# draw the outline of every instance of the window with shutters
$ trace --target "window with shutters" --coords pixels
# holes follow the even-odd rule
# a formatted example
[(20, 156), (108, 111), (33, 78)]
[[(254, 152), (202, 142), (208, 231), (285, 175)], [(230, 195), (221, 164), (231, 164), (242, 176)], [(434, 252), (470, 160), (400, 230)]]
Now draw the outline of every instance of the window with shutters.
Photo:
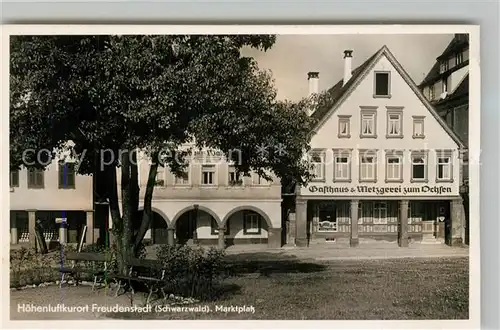
[(424, 130), (424, 120), (425, 116), (413, 116), (413, 138), (416, 139), (424, 138), (425, 137)]
[(31, 168), (27, 170), (28, 176), (28, 189), (43, 189), (44, 187), (44, 173), (45, 173), (43, 169), (39, 169)]
[(333, 181), (336, 182), (351, 182), (351, 150), (338, 149), (334, 149), (333, 152)]
[(359, 179), (360, 182), (376, 182), (377, 174), (377, 166), (376, 168), (377, 162), (376, 151), (372, 150), (368, 150), (366, 151), (360, 150)]
[(70, 163), (67, 162), (63, 163), (59, 163), (59, 173), (58, 177), (59, 189), (74, 189), (75, 187), (75, 168), (74, 163)]
[(377, 107), (368, 107), (364, 106), (366, 107), (361, 107), (360, 118), (360, 138), (376, 138), (377, 136), (376, 120), (377, 116), (376, 115), (376, 111)]
[(437, 161), (437, 165), (436, 182), (453, 182), (452, 161), (452, 150), (446, 150), (442, 151), (436, 151)]
[(325, 155), (324, 151), (320, 150), (313, 150), (310, 155), (310, 164), (312, 173), (314, 176), (313, 180), (316, 181), (323, 181), (325, 178)]
[(402, 138), (403, 136), (402, 127), (403, 129), (403, 114), (402, 107), (387, 107), (387, 138)]
[(339, 138), (350, 138), (350, 121), (351, 115), (339, 115), (338, 118), (339, 122), (338, 135)]
[(411, 178), (411, 182), (427, 182), (427, 163), (428, 159), (426, 151), (412, 151), (411, 155), (412, 167), (411, 171), (412, 175)]
[(391, 150), (386, 150), (386, 182), (403, 182), (403, 151)]

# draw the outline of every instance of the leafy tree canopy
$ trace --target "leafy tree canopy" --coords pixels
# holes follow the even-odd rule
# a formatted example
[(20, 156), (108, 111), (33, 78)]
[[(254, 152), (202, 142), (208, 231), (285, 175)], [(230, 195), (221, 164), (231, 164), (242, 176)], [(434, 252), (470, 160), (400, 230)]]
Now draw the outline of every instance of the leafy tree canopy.
[[(11, 78), (10, 145), (11, 168), (16, 168), (23, 164), (22, 156), (25, 149), (50, 149), (59, 147), (68, 140), (74, 140), (76, 153), (87, 152), (78, 170), (82, 174), (94, 173), (94, 159), (91, 152), (100, 149), (144, 148), (153, 152), (167, 145), (174, 150), (194, 137), (197, 145), (218, 149), (226, 153), (236, 149), (241, 151), (242, 161), (236, 168), (245, 173), (252, 169), (264, 175), (264, 171), (270, 170), (282, 178), (291, 178), (299, 182), (308, 178), (307, 166), (302, 156), (307, 149), (312, 122), (305, 113), (310, 101), (290, 102), (276, 100), (276, 91), (270, 73), (259, 69), (255, 60), (241, 55), (240, 50), (244, 45), (266, 50), (274, 44), (275, 36), (253, 35), (249, 36), (165, 35), (126, 36), (16, 36), (11, 39)], [(167, 164), (175, 171), (179, 170), (178, 164), (170, 157)]]

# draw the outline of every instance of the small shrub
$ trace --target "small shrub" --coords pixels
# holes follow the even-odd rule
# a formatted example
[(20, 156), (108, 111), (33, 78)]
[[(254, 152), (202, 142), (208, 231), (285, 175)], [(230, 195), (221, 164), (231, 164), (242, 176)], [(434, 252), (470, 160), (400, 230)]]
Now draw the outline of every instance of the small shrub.
[(166, 271), (165, 276), (170, 286), (170, 291), (175, 294), (179, 294), (188, 297), (194, 297), (204, 299), (209, 298), (213, 298), (216, 290), (222, 281), (225, 270), (225, 266), (224, 259), (225, 255), (224, 251), (213, 248), (206, 250), (200, 247), (191, 247), (186, 245), (174, 246), (165, 245), (157, 248), (157, 258), (163, 265)]

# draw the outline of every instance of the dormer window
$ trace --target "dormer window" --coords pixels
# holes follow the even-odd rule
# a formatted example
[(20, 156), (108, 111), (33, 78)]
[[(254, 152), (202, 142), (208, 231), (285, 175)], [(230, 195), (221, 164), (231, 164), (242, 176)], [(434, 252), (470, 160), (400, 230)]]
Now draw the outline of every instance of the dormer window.
[(435, 95), (434, 84), (433, 84), (429, 86), (429, 100), (433, 101), (435, 99)]
[(447, 71), (449, 67), (448, 65), (448, 61), (446, 60), (442, 60), (440, 64), (440, 73), (443, 73)]
[(375, 72), (374, 93), (374, 97), (390, 97), (390, 72)]
[(447, 79), (443, 79), (442, 82), (442, 88), (441, 92), (444, 93), (446, 93), (448, 90), (448, 83)]
[(456, 54), (455, 59), (455, 64), (458, 65), (462, 63), (463, 61), (463, 52), (460, 52)]

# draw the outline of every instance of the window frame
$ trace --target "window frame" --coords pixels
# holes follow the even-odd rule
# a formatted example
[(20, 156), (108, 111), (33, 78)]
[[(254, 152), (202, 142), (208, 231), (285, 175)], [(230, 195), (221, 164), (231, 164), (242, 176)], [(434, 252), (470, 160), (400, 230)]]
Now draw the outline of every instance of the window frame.
[(441, 94), (446, 93), (448, 93), (448, 79), (445, 78), (441, 80)]
[[(262, 216), (258, 213), (253, 211), (244, 211), (243, 216), (243, 234), (246, 235), (260, 235), (262, 230), (262, 223), (261, 225), (262, 220)], [(248, 226), (247, 221), (250, 216), (256, 216), (257, 218), (257, 231), (253, 232), (254, 231), (249, 231), (249, 227)]]
[(183, 174), (187, 174), (187, 183), (183, 181), (184, 182), (180, 182), (177, 180), (181, 179), (181, 177), (177, 177), (173, 172), (173, 175), (172, 173), (174, 186), (190, 186), (191, 184), (191, 166), (187, 166), (187, 167), (183, 172)]
[[(401, 150), (386, 150), (385, 153), (385, 182), (388, 183), (402, 183), (403, 181), (404, 166), (403, 157), (403, 151)], [(389, 163), (389, 159), (398, 159), (399, 163), (399, 178), (389, 178), (388, 173)]]
[[(338, 115), (338, 138), (350, 138), (351, 136), (351, 131), (350, 118), (353, 116), (349, 115)], [(343, 123), (346, 124), (347, 132), (344, 134), (343, 134), (341, 129)]]
[(463, 63), (464, 61), (464, 55), (462, 51), (457, 53), (456, 52), (455, 59), (455, 66), (457, 66)]
[(434, 83), (429, 86), (429, 100), (432, 101), (435, 99), (435, 85)]
[[(11, 170), (9, 173), (9, 184), (10, 188), (14, 188), (19, 187), (19, 170)], [(16, 183), (13, 183), (13, 177), (17, 178), (15, 179)]]
[[(352, 182), (352, 149), (333, 149), (333, 162), (332, 160), (333, 166), (333, 182)], [(341, 177), (342, 178), (337, 177), (336, 172), (337, 174), (337, 158), (347, 158), (347, 178)]]
[[(62, 161), (58, 162), (58, 188), (61, 189), (76, 189), (76, 174), (74, 166), (75, 166), (75, 163), (71, 162)], [(72, 170), (71, 172), (67, 170), (66, 174), (68, 177), (71, 173), (73, 177), (73, 183), (72, 185), (68, 185), (68, 180), (66, 177), (66, 184), (64, 184), (64, 180), (61, 181), (61, 179), (64, 174), (64, 168), (67, 164), (71, 164)], [(69, 169), (70, 167), (71, 166), (66, 167)]]
[[(377, 158), (378, 150), (375, 150), (365, 149), (363, 150), (359, 150), (358, 158), (359, 162), (359, 171), (358, 175), (359, 175), (358, 181), (361, 182), (367, 182), (376, 183), (377, 181), (377, 164), (378, 156)], [(363, 160), (365, 158), (373, 158), (373, 162), (371, 163), (365, 163), (368, 164), (373, 164), (372, 166), (373, 174), (373, 178), (363, 178), (362, 173), (363, 163), (364, 165)]]
[(448, 71), (449, 69), (449, 61), (447, 60), (441, 60), (440, 63), (439, 70), (440, 74), (441, 74)]
[[(373, 106), (368, 107), (366, 106), (362, 106), (360, 112), (360, 138), (377, 138), (377, 108), (379, 107)], [(370, 134), (363, 133), (363, 128), (364, 116), (372, 116), (373, 125), (372, 129), (374, 131)]]
[[(200, 186), (205, 187), (215, 187), (217, 184), (217, 165), (215, 164), (202, 164), (200, 170), (201, 174), (200, 181)], [(213, 173), (212, 178), (213, 183), (204, 183), (204, 168), (209, 168), (207, 167), (213, 168), (213, 171), (206, 171), (212, 173)]]
[[(374, 71), (374, 78), (373, 93), (373, 97), (376, 98), (391, 98), (391, 71), (384, 71), (380, 70), (382, 71)], [(382, 95), (377, 94), (377, 76), (382, 74), (387, 75), (387, 93), (386, 95), (380, 94)]]
[[(386, 114), (387, 119), (386, 126), (387, 124), (386, 134), (386, 138), (403, 138), (403, 107), (392, 107), (388, 106), (386, 107), (387, 111), (387, 116)], [(390, 134), (390, 131), (391, 115), (396, 115), (400, 118), (398, 118), (399, 124), (399, 130), (398, 134)]]
[[(410, 157), (411, 163), (411, 177), (410, 182), (415, 183), (428, 183), (428, 151), (426, 150), (421, 151), (413, 150), (415, 151), (411, 151)], [(423, 165), (424, 167), (424, 178), (414, 178), (414, 167), (416, 164), (414, 161), (415, 158), (422, 158), (424, 161)]]
[[(240, 187), (244, 185), (244, 182), (243, 177), (240, 172), (238, 174), (234, 165), (228, 165), (228, 169), (227, 184), (228, 187)], [(231, 180), (230, 177), (233, 172), (235, 176), (238, 180)], [(238, 178), (239, 176), (239, 180)]]
[[(45, 171), (42, 169), (33, 168), (29, 168), (27, 171), (27, 183), (28, 189), (44, 189), (45, 187)], [(32, 171), (36, 182), (36, 175), (37, 173), (41, 173), (42, 181), (41, 179), (42, 183), (40, 184), (38, 184), (31, 182), (30, 178), (30, 174)]]
[[(412, 135), (413, 139), (424, 139), (425, 137), (425, 116), (412, 116), (413, 120), (413, 133)], [(421, 123), (422, 129), (422, 134), (420, 135), (416, 135), (416, 123)]]
[[(453, 167), (453, 150), (443, 150), (441, 151), (436, 151), (436, 183), (445, 182), (454, 182)], [(440, 165), (442, 165), (439, 160), (442, 159), (446, 159), (444, 158), (448, 159), (449, 162), (443, 164), (448, 164), (449, 170), (449, 177), (447, 178), (440, 178), (439, 175), (439, 169)]]
[[(315, 177), (311, 179), (311, 181), (316, 182), (325, 182), (326, 176), (326, 155), (325, 150), (321, 149), (314, 149), (310, 151), (309, 156), (309, 164), (314, 166), (319, 164), (321, 171), (321, 177)], [(315, 156), (319, 156), (321, 160), (321, 162), (316, 162), (311, 159)], [(316, 173), (316, 171), (314, 168), (314, 173)]]

